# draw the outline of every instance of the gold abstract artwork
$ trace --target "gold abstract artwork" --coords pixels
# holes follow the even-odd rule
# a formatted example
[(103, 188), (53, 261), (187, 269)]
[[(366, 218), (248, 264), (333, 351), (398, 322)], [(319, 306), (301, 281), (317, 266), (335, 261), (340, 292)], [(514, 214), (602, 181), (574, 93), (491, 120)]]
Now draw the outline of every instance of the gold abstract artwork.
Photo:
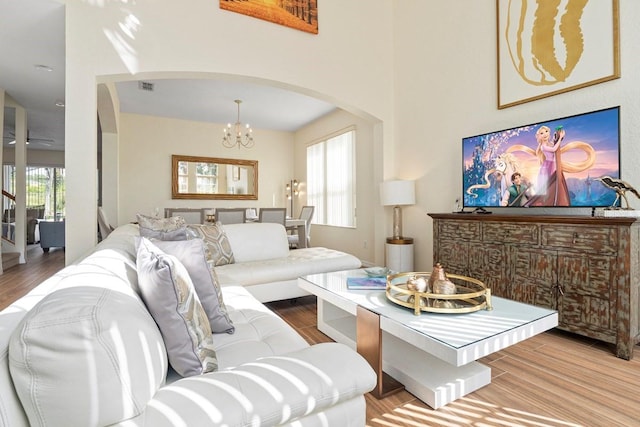
[(618, 0), (497, 0), (498, 16), (498, 49), (499, 109), (609, 80), (619, 77), (618, 40)]

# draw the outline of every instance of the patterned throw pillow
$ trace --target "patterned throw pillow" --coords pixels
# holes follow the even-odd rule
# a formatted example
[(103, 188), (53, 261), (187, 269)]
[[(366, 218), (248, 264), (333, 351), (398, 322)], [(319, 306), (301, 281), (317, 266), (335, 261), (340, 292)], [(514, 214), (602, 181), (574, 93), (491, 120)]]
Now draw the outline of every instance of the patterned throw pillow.
[(228, 315), (221, 291), (218, 279), (214, 269), (209, 266), (208, 252), (202, 239), (192, 239), (184, 241), (152, 241), (158, 248), (167, 254), (175, 256), (186, 268), (193, 283), (199, 299), (209, 319), (212, 333), (233, 333), (235, 329)]
[(217, 358), (213, 345), (213, 338), (208, 318), (199, 300), (186, 268), (173, 256), (164, 253), (146, 238), (141, 238), (138, 243), (137, 260), (138, 280), (142, 298), (160, 330), (166, 347), (169, 361), (174, 370), (183, 377), (217, 370), (218, 365)]
[(232, 249), (228, 238), (225, 233), (221, 223), (207, 224), (201, 225), (191, 224), (187, 226), (187, 231), (188, 239), (199, 238), (204, 240), (205, 246), (209, 254), (209, 259), (213, 267), (222, 265), (231, 264), (235, 262)]
[(166, 218), (161, 218), (140, 214), (136, 215), (139, 226), (141, 237), (153, 238), (161, 240), (187, 240), (186, 226), (184, 218), (181, 216), (177, 216)]

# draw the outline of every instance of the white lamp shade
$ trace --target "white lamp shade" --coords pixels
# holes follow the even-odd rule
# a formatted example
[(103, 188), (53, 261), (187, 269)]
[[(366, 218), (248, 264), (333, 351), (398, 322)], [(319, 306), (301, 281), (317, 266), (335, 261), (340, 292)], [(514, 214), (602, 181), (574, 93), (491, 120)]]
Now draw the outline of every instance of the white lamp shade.
[(403, 180), (392, 180), (388, 181), (384, 181), (380, 187), (380, 196), (381, 204), (386, 206), (410, 205), (415, 204), (415, 181)]

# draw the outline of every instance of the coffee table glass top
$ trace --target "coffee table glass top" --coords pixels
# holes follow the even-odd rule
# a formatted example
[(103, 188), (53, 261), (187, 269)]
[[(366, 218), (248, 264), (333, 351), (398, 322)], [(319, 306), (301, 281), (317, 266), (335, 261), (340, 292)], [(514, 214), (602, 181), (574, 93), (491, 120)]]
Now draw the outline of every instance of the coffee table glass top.
[(362, 269), (302, 276), (301, 279), (321, 288), (334, 296), (349, 301), (422, 334), (445, 345), (458, 349), (516, 329), (521, 328), (523, 334), (527, 334), (526, 326), (549, 317), (547, 324), (557, 322), (557, 311), (542, 308), (497, 297), (492, 297), (493, 311), (482, 310), (466, 314), (421, 313), (417, 317), (411, 309), (394, 304), (387, 299), (384, 290), (349, 290), (346, 283), (348, 277), (367, 277)]

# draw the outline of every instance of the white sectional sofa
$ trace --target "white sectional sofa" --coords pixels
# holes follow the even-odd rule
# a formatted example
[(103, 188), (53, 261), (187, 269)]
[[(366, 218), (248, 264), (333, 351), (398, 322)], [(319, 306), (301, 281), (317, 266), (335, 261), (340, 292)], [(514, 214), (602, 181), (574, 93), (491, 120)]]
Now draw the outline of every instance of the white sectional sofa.
[[(365, 394), (375, 386), (375, 374), (365, 360), (349, 347), (336, 343), (310, 345), (279, 317), (264, 306), (242, 286), (227, 285), (221, 288), (226, 310), (235, 329), (235, 333), (215, 333), (211, 335), (217, 358), (217, 371), (182, 378), (170, 369), (162, 330), (152, 316), (140, 296), (141, 283), (136, 262), (137, 225), (126, 225), (116, 229), (82, 260), (65, 268), (0, 313), (0, 427), (43, 426), (189, 426), (363, 426), (365, 422)], [(235, 240), (234, 231), (230, 230), (230, 239)], [(243, 251), (236, 245), (240, 259)]]
[(347, 253), (322, 247), (315, 247), (290, 250), (286, 230), (282, 225), (273, 223), (245, 223), (224, 225), (223, 227), (232, 249), (235, 262), (215, 267), (222, 285), (232, 284), (245, 286), (261, 303), (309, 295), (297, 286), (297, 278), (304, 275), (360, 268), (362, 262), (356, 257)]

